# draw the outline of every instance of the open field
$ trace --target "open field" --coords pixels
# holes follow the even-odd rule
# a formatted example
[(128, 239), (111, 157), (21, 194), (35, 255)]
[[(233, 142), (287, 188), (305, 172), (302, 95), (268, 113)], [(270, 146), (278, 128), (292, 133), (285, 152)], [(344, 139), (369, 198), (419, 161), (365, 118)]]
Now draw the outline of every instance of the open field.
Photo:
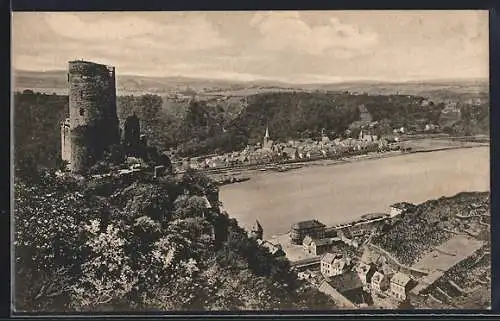
[(457, 235), (434, 249), (433, 251), (429, 253), (416, 263), (413, 267), (422, 270), (434, 271), (435, 270), (446, 271), (459, 262), (473, 254), (476, 251), (484, 244), (482, 242), (465, 235)]
[(364, 214), (372, 212), (386, 212), (390, 204), (402, 201), (419, 203), (444, 196), (451, 196), (463, 191), (489, 191), (489, 147), (476, 147), (475, 148), (457, 149), (427, 153), (417, 153), (367, 161), (357, 161), (331, 166), (317, 166), (307, 167), (283, 173), (271, 172), (253, 172), (250, 181), (237, 184), (222, 186), (220, 196), (225, 208), (245, 227), (250, 227), (257, 219), (263, 224), (265, 237), (278, 233), (286, 233), (294, 222), (315, 218), (328, 225), (339, 224), (359, 217)]

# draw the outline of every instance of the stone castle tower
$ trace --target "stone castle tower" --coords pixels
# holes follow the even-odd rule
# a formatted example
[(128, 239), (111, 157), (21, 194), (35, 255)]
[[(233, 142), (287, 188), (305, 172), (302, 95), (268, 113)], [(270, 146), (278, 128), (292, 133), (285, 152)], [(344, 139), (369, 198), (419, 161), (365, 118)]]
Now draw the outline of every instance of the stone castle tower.
[(135, 149), (139, 146), (141, 133), (140, 130), (140, 121), (138, 117), (134, 114), (131, 116), (127, 117), (124, 123), (123, 129), (122, 133), (123, 133), (122, 141), (125, 146), (130, 149)]
[(63, 146), (62, 151), (62, 158), (70, 163), (71, 172), (80, 172), (84, 171), (102, 159), (104, 152), (110, 145), (118, 144), (120, 140), (119, 125), (116, 109), (116, 94), (115, 67), (84, 61), (70, 61), (68, 74), (69, 90), (69, 127), (66, 120), (61, 129)]

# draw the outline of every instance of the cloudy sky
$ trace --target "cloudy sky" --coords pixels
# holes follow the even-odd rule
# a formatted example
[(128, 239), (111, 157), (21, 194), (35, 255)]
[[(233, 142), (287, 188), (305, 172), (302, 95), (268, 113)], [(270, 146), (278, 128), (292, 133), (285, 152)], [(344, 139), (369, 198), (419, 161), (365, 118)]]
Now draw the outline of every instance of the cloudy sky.
[(13, 65), (15, 69), (39, 71), (65, 69), (69, 60), (82, 59), (115, 65), (118, 73), (151, 76), (185, 76), (244, 80), (265, 79), (292, 82), (319, 82), (361, 80), (410, 80), (471, 78), (488, 78), (488, 11), (270, 11), (255, 12), (164, 12), (80, 13), (13, 13), (12, 28)]

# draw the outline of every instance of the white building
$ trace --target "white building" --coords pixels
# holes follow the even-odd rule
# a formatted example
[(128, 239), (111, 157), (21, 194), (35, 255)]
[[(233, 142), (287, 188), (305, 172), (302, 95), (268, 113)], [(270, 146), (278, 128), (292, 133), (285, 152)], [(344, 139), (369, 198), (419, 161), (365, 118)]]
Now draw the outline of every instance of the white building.
[(321, 270), (322, 274), (326, 277), (331, 277), (343, 274), (348, 268), (351, 262), (350, 258), (337, 254), (328, 253), (323, 256), (321, 260)]
[(401, 272), (398, 272), (391, 278), (390, 283), (390, 294), (395, 298), (400, 301), (404, 301), (408, 292), (408, 287), (411, 280), (411, 278), (407, 275)]
[(373, 274), (371, 281), (370, 287), (372, 292), (379, 293), (384, 292), (388, 289), (390, 285), (390, 281), (388, 276), (378, 271)]

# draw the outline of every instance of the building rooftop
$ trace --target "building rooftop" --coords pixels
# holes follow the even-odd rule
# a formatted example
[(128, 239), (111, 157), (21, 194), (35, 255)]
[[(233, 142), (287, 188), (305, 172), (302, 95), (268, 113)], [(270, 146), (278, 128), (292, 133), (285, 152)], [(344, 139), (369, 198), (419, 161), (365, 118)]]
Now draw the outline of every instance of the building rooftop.
[(304, 238), (303, 243), (303, 245), (308, 246), (313, 242), (313, 239), (308, 235)]
[(332, 253), (327, 253), (322, 257), (321, 261), (325, 263), (332, 264), (337, 257), (337, 255)]
[(411, 280), (409, 276), (401, 272), (397, 272), (391, 279), (391, 283), (394, 283), (401, 286), (406, 286), (410, 280)]
[(313, 241), (316, 246), (319, 246), (331, 244), (331, 243), (330, 239), (317, 239), (313, 240)]
[(384, 274), (380, 273), (382, 272), (376, 271), (373, 275), (371, 279), (371, 282), (376, 283), (380, 283), (384, 277)]
[(341, 257), (337, 257), (334, 261), (333, 264), (336, 268), (340, 269), (344, 269), (344, 267), (348, 264), (347, 260)]
[(292, 229), (305, 229), (319, 227), (325, 227), (327, 226), (317, 220), (314, 219), (314, 220), (301, 221), (293, 224), (292, 227)]
[(263, 247), (267, 248), (270, 253), (274, 255), (275, 254), (279, 251), (282, 250), (281, 245), (277, 244), (274, 244), (268, 241), (262, 241), (261, 244)]
[(68, 63), (72, 65), (78, 64), (81, 65), (90, 65), (98, 67), (105, 68), (111, 71), (113, 68), (114, 70), (114, 66), (99, 63), (83, 60), (72, 60), (68, 62)]

